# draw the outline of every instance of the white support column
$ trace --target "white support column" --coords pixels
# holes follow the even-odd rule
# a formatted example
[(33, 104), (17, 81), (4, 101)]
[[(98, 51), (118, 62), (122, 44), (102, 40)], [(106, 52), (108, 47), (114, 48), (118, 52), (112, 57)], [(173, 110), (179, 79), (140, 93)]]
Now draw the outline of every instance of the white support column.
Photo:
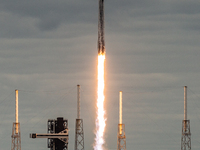
[(120, 91), (119, 94), (119, 124), (122, 124), (122, 91)]
[(80, 85), (77, 85), (77, 119), (80, 119)]
[(120, 91), (119, 94), (119, 133), (121, 136), (122, 132), (122, 91)]
[(16, 111), (15, 116), (16, 130), (16, 133), (18, 133), (18, 90), (15, 90), (16, 104), (16, 106), (15, 111), (16, 109), (15, 113)]
[(187, 120), (187, 86), (184, 86), (184, 120)]

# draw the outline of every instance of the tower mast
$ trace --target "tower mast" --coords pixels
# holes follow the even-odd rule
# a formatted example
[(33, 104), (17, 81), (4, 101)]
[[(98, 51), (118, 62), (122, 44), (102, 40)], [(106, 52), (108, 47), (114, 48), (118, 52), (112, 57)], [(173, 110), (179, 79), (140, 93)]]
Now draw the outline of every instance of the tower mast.
[(12, 143), (11, 150), (21, 150), (21, 141), (20, 128), (20, 124), (18, 120), (18, 90), (15, 90), (15, 103), (16, 101), (15, 106), (15, 122), (13, 123), (12, 132), (12, 137), (11, 135), (12, 139)]
[(83, 119), (80, 119), (80, 107), (81, 109), (80, 104), (80, 85), (77, 85), (77, 117), (76, 121), (75, 134), (75, 150), (84, 150), (84, 138), (83, 123)]
[(181, 150), (191, 150), (191, 140), (190, 125), (190, 120), (187, 120), (187, 86), (184, 86), (184, 120), (182, 122), (182, 130), (181, 145)]
[(122, 123), (122, 91), (120, 91), (119, 94), (119, 120), (118, 129), (117, 144), (117, 150), (126, 150), (126, 143), (125, 128), (125, 124)]

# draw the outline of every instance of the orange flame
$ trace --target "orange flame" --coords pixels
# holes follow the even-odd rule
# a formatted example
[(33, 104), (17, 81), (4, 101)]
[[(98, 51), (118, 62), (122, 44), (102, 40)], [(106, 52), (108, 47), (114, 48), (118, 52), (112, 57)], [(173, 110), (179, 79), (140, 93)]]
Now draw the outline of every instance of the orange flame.
[(104, 132), (106, 124), (105, 121), (107, 120), (103, 117), (105, 117), (104, 102), (105, 98), (104, 93), (104, 70), (105, 54), (99, 54), (98, 57), (98, 86), (97, 97), (97, 111), (96, 128), (96, 133), (95, 144), (94, 149), (97, 150), (103, 150), (104, 138)]

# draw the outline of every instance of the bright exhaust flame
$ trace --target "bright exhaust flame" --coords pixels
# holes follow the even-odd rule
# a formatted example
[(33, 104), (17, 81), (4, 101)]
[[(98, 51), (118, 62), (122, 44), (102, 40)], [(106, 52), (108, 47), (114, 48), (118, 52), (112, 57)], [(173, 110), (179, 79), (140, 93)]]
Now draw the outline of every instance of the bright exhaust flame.
[(107, 120), (104, 117), (105, 113), (104, 106), (104, 98), (105, 100), (104, 91), (104, 70), (105, 54), (99, 54), (98, 57), (98, 81), (97, 102), (97, 111), (96, 128), (96, 132), (95, 143), (94, 150), (103, 150), (104, 138), (104, 132), (106, 124), (105, 121)]

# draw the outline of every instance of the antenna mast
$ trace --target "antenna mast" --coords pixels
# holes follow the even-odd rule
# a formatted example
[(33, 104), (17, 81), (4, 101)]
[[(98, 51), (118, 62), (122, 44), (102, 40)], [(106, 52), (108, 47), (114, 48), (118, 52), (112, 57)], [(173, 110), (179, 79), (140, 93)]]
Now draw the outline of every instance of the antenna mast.
[(15, 102), (16, 100), (15, 107), (16, 105), (15, 110), (15, 122), (13, 123), (12, 132), (12, 137), (11, 135), (12, 139), (12, 143), (11, 150), (21, 150), (21, 142), (20, 127), (20, 123), (18, 121), (18, 90), (15, 90), (15, 100), (16, 98)]
[(181, 145), (181, 150), (191, 150), (191, 140), (190, 125), (190, 120), (187, 120), (187, 86), (184, 86), (184, 120), (182, 122), (182, 130)]
[(126, 150), (126, 143), (125, 128), (125, 124), (122, 123), (122, 91), (120, 91), (119, 94), (119, 120), (118, 129), (117, 144), (117, 150)]

